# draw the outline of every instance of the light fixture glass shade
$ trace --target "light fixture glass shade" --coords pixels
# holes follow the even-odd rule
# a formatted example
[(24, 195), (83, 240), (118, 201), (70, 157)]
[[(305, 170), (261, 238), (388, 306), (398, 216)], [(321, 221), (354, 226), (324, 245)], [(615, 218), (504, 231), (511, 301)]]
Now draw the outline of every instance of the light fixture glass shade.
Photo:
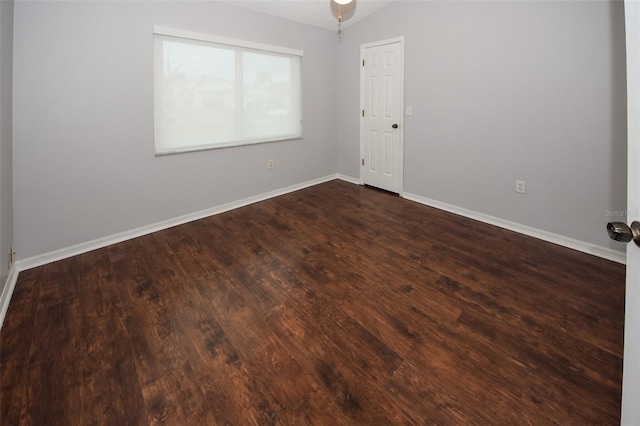
[(341, 5), (345, 5), (351, 2), (353, 0), (332, 0), (336, 3)]

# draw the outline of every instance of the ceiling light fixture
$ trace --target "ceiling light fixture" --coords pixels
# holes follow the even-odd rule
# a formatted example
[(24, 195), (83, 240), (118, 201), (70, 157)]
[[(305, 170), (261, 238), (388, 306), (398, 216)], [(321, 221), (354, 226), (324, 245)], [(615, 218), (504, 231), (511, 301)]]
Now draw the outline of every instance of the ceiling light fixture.
[(339, 42), (341, 41), (342, 31), (342, 24), (343, 20), (341, 8), (344, 5), (346, 5), (352, 2), (354, 0), (333, 0), (338, 6), (338, 41)]

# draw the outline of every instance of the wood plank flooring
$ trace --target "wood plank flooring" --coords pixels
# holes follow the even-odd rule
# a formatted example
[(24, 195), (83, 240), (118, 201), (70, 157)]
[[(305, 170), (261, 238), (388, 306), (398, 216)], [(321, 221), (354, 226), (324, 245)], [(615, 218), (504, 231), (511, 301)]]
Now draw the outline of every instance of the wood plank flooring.
[(2, 425), (229, 425), (351, 425), (424, 424), (619, 425), (621, 387), (624, 299), (624, 266), (427, 207), (370, 188), (334, 181), (20, 273), (2, 332), (0, 350), (1, 385), (0, 418)]

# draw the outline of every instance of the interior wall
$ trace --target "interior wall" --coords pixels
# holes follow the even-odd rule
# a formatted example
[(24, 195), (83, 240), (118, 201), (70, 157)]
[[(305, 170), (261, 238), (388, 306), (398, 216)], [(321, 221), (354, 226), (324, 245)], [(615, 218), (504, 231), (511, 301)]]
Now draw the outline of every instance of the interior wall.
[[(406, 39), (405, 86), (405, 104), (413, 107), (413, 116), (405, 117), (404, 162), (404, 191), (413, 194), (605, 247), (624, 251), (624, 245), (608, 240), (604, 225), (611, 220), (623, 220), (626, 207), (626, 101), (624, 15), (623, 2), (581, 1), (545, 2), (443, 1), (418, 2), (401, 0), (346, 28), (338, 48), (338, 172), (353, 177), (359, 177), (359, 60), (361, 44), (405, 35)], [(515, 193), (516, 179), (526, 180), (526, 195)]]
[[(88, 2), (30, 1), (15, 3), (14, 106), (14, 142), (15, 236), (18, 258), (23, 259), (242, 199), (336, 173), (336, 92), (335, 33), (217, 2), (129, 1), (94, 1)], [(155, 157), (153, 134), (153, 25), (176, 28), (303, 50), (304, 139)], [(267, 159), (275, 159), (275, 169), (267, 169)]]
[(0, 294), (2, 294), (9, 273), (8, 264), (6, 256), (10, 250), (13, 242), (13, 205), (12, 182), (12, 80), (13, 58), (12, 46), (13, 34), (13, 21), (14, 1), (0, 1)]

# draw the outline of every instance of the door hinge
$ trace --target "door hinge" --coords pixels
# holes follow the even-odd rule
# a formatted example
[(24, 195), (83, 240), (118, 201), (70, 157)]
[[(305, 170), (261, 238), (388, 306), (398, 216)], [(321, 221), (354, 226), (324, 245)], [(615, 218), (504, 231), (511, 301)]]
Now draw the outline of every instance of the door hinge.
[(8, 253), (8, 268), (11, 268), (15, 260), (15, 252), (14, 245), (11, 245), (11, 246)]
[(362, 60), (362, 65), (364, 68), (365, 64), (365, 60)]
[(362, 117), (365, 117), (365, 112), (366, 111), (362, 110)]
[(362, 166), (364, 166), (364, 159), (362, 159)]

